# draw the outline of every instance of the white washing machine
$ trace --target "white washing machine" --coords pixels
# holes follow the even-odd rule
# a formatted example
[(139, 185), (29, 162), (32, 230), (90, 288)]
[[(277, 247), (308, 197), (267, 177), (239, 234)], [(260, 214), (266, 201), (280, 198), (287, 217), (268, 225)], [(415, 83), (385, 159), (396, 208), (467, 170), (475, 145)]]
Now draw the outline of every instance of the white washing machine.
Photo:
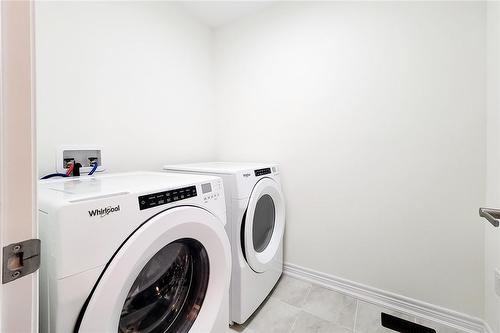
[(230, 295), (230, 317), (233, 322), (244, 323), (269, 294), (281, 275), (283, 268), (283, 238), (285, 226), (285, 205), (280, 183), (279, 170), (278, 165), (264, 164), (214, 162), (212, 163), (202, 163), (164, 166), (164, 171), (175, 172), (214, 175), (221, 177), (224, 181), (228, 222), (225, 227), (231, 242), (233, 260)]
[(127, 332), (211, 333), (227, 332), (229, 324), (229, 291), (231, 267), (230, 246), (224, 227), (226, 220), (223, 184), (219, 177), (143, 172), (43, 181), (39, 185), (39, 201), (40, 233), (42, 244), (42, 259), (40, 289), (40, 319), (42, 332)]

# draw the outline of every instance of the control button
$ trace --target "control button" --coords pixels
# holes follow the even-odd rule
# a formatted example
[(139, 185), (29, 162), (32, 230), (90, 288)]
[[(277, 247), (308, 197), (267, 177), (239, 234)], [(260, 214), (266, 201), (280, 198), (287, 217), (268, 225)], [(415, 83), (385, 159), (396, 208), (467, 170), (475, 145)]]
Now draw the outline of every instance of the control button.
[(195, 185), (187, 187), (162, 192), (147, 194), (138, 198), (139, 206), (141, 210), (154, 207), (160, 205), (188, 198), (197, 196), (196, 187)]

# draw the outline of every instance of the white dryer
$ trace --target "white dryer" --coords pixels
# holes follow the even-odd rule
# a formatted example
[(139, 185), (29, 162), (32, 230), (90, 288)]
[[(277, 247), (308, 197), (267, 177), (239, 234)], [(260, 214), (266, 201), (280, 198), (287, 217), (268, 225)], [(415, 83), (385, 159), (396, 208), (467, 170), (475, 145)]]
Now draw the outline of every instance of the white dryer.
[(42, 248), (40, 315), (42, 332), (123, 332), (216, 333), (228, 331), (229, 305), (228, 297), (231, 271), (230, 244), (224, 228), (226, 222), (223, 183), (219, 177), (143, 172), (43, 181), (39, 185), (39, 211)]
[[(283, 268), (283, 238), (285, 226), (285, 207), (284, 198), (281, 188), (278, 165), (272, 164), (242, 163), (212, 162), (214, 163), (202, 163), (164, 166), (164, 170), (171, 172), (191, 173), (220, 176), (224, 181), (228, 222), (225, 227), (231, 241), (233, 264), (230, 294), (230, 318), (232, 322), (244, 323), (265, 299), (273, 288), (281, 275)], [(212, 195), (207, 195), (204, 199), (210, 199)]]

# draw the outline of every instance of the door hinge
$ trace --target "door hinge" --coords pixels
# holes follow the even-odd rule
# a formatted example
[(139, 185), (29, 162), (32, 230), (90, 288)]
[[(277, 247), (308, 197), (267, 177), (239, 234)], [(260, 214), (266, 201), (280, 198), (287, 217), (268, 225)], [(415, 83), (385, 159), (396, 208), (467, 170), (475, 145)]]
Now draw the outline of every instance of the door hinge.
[(41, 241), (38, 239), (31, 239), (20, 242), (11, 244), (3, 247), (3, 257), (2, 280), (2, 284), (8, 283), (26, 275), (30, 274), (38, 270), (40, 266), (40, 255)]

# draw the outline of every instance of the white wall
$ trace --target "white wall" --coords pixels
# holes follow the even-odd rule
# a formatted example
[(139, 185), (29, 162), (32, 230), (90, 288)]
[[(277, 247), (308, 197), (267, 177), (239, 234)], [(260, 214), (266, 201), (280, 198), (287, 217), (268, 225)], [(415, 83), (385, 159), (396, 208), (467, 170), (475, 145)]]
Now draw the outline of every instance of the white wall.
[[(487, 7), (487, 125), (487, 198), (487, 207), (500, 208), (500, 105), (500, 2), (488, 2)], [(494, 332), (500, 333), (500, 298), (495, 294), (494, 287), (494, 269), (500, 269), (500, 229), (485, 224), (485, 318)]]
[(159, 170), (164, 163), (171, 163), (211, 159), (214, 153), (213, 120), (212, 34), (211, 30), (177, 8), (175, 4), (156, 2), (85, 2), (36, 2), (36, 40), (38, 143), (39, 173), (46, 174), (55, 170), (55, 148), (62, 144), (101, 144), (104, 149), (104, 163), (110, 171), (146, 169)]
[(222, 130), (217, 138), (218, 158), (224, 160), (274, 160), (280, 163), (287, 202), (286, 261), (477, 316), (483, 314), (483, 223), (477, 212), (485, 197), (485, 4), (464, 2), (432, 3), (393, 2), (379, 3), (285, 2), (245, 19), (216, 30), (216, 109)]

